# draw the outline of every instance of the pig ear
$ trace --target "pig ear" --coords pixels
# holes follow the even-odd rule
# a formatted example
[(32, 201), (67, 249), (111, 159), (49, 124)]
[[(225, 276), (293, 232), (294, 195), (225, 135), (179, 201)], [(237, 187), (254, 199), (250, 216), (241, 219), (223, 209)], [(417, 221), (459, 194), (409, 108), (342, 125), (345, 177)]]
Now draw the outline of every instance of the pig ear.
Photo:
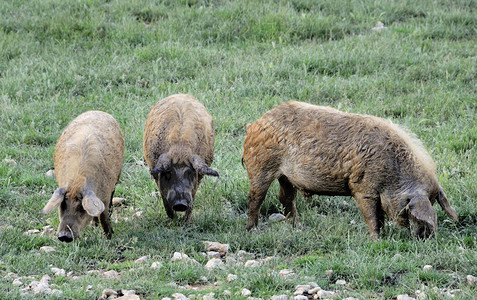
[(45, 214), (49, 213), (59, 205), (63, 200), (65, 196), (66, 192), (66, 187), (61, 187), (56, 190), (55, 191), (51, 197), (48, 202), (42, 210), (41, 212), (44, 214)]
[(85, 210), (90, 216), (97, 217), (105, 210), (105, 207), (102, 201), (97, 197), (93, 191), (89, 190), (83, 192), (83, 194), (82, 205)]
[(435, 230), (437, 223), (437, 217), (432, 205), (428, 198), (420, 196), (415, 196), (411, 200), (406, 207), (410, 216), (419, 221), (424, 222), (428, 224)]
[(456, 211), (450, 205), (444, 191), (443, 190), (441, 186), (440, 189), (439, 193), (437, 197), (437, 201), (441, 207), (449, 217), (451, 217), (453, 220), (458, 221), (458, 217)]
[(157, 180), (158, 178), (158, 174), (159, 174), (164, 171), (169, 169), (171, 165), (171, 160), (167, 154), (168, 153), (165, 153), (160, 155), (157, 162), (155, 167), (150, 172), (153, 177)]
[(204, 163), (202, 159), (199, 156), (195, 155), (194, 155), (191, 160), (192, 165), (195, 170), (197, 170), (200, 175), (207, 175), (214, 176), (218, 177), (219, 176), (218, 172), (212, 169)]

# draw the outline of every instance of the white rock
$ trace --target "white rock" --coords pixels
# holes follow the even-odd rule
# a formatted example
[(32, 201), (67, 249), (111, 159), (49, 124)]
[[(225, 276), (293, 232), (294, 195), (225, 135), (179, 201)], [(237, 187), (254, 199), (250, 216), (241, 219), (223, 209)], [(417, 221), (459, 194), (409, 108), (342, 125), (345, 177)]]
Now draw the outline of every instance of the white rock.
[(143, 212), (141, 211), (137, 211), (134, 215), (133, 217), (142, 218)]
[(47, 225), (42, 228), (42, 233), (41, 231), (40, 236), (51, 236), (49, 237), (55, 236), (56, 232), (54, 228), (52, 226), (48, 225)]
[(283, 269), (279, 271), (278, 275), (281, 276), (285, 277), (289, 276), (294, 275), (294, 272), (290, 269)]
[(155, 262), (153, 262), (150, 267), (150, 268), (155, 269), (160, 269), (163, 265), (161, 262), (157, 261)]
[(126, 295), (116, 298), (116, 300), (140, 300), (140, 297), (138, 295), (134, 294), (132, 295)]
[(213, 251), (218, 252), (222, 255), (220, 256), (225, 256), (228, 252), (229, 248), (229, 244), (224, 244), (216, 242), (207, 241), (203, 242), (205, 243), (206, 251)]
[(221, 253), (220, 253), (216, 251), (208, 251), (207, 254), (208, 257), (216, 258), (220, 258), (222, 257)]
[(214, 300), (215, 293), (211, 292), (212, 293), (207, 294), (202, 297), (202, 300)]
[(223, 295), (226, 296), (231, 296), (231, 294), (232, 294), (230, 290), (226, 289), (225, 291), (224, 289)]
[(244, 250), (240, 250), (237, 252), (237, 256), (240, 257), (251, 255), (252, 255), (252, 254)]
[(398, 295), (397, 298), (397, 300), (416, 300), (415, 298), (411, 297), (406, 294), (401, 294), (403, 295)]
[(350, 225), (355, 225), (356, 223), (356, 221), (355, 220), (351, 220), (350, 223)]
[(164, 297), (160, 300), (172, 300), (172, 298), (168, 297)]
[(378, 21), (376, 24), (376, 26), (371, 29), (374, 31), (378, 31), (378, 32), (383, 30), (386, 29), (387, 29), (382, 22)]
[(47, 253), (56, 251), (53, 247), (47, 246), (42, 246), (40, 249), (40, 251), (45, 252)]
[(350, 297), (346, 297), (348, 298), (344, 298), (343, 300), (360, 300), (358, 298)]
[(293, 299), (296, 300), (308, 300), (308, 297), (303, 295), (297, 295), (296, 297), (295, 295)]
[(190, 300), (190, 299), (181, 293), (176, 293), (172, 294), (172, 296), (174, 299), (175, 300)]
[(84, 291), (88, 292), (92, 290), (93, 286), (94, 285), (87, 285), (86, 290)]
[(97, 270), (90, 270), (85, 273), (88, 275), (101, 275), (101, 271)]
[(245, 264), (245, 267), (258, 267), (260, 266), (260, 262), (256, 260), (247, 260)]
[(346, 281), (344, 280), (337, 280), (336, 283), (338, 285), (346, 285)]
[(205, 268), (210, 269), (208, 270), (213, 269), (222, 266), (223, 264), (222, 260), (217, 258), (212, 258), (206, 263)]
[(316, 293), (320, 299), (327, 298), (328, 298), (334, 295), (336, 293), (332, 291), (321, 290)]
[(477, 277), (476, 277), (472, 275), (467, 275), (466, 278), (466, 282), (467, 280), (468, 284), (473, 285), (477, 285)]
[(125, 202), (125, 198), (115, 197), (112, 200), (113, 207), (114, 206), (118, 206)]
[(434, 268), (430, 265), (425, 265), (423, 268), (424, 271), (430, 271)]
[(55, 175), (55, 171), (53, 169), (51, 169), (49, 170), (44, 174), (48, 177), (53, 177)]
[(297, 285), (295, 288), (296, 291), (297, 291), (301, 290), (302, 292), (298, 294), (296, 293), (294, 294), (297, 295), (305, 293), (303, 292), (308, 292), (308, 290), (312, 287), (309, 285)]
[(228, 274), (227, 277), (227, 281), (230, 282), (235, 281), (238, 277), (237, 275), (233, 274)]
[(141, 264), (145, 263), (148, 259), (148, 257), (147, 256), (143, 256), (135, 260), (136, 265), (137, 264)]
[(334, 271), (330, 269), (331, 270), (327, 270), (323, 273), (326, 273), (324, 274), (330, 276), (334, 274)]
[(15, 278), (17, 279), (14, 279), (12, 284), (15, 286), (22, 286), (23, 284), (23, 283), (19, 278)]
[(244, 287), (241, 291), (241, 295), (245, 297), (251, 296), (251, 291), (245, 288)]
[(188, 256), (189, 255), (178, 252), (174, 252), (173, 256), (171, 260), (172, 262), (179, 261), (183, 260), (188, 258)]
[(279, 222), (285, 220), (286, 218), (283, 214), (277, 213), (273, 213), (273, 214), (269, 216), (269, 221), (272, 222)]
[(8, 164), (12, 165), (13, 166), (17, 165), (17, 162), (13, 159), (7, 158), (6, 157), (3, 161)]
[(40, 233), (40, 230), (36, 229), (31, 229), (33, 230), (29, 230), (24, 233), (24, 234), (28, 235), (32, 235)]
[(270, 298), (270, 300), (289, 300), (289, 299), (288, 295), (284, 295), (285, 294), (281, 295), (275, 295)]
[(111, 289), (107, 288), (109, 289), (104, 289), (102, 292), (102, 298), (105, 299), (106, 299), (111, 296), (117, 296), (118, 293), (115, 290)]
[(313, 288), (309, 290), (308, 289), (308, 294), (312, 294), (310, 295), (317, 294), (321, 289), (322, 288), (318, 286)]
[(117, 278), (119, 277), (119, 273), (118, 272), (114, 270), (110, 270), (110, 271), (103, 272), (102, 276), (105, 278), (111, 279), (113, 278)]
[(125, 296), (135, 295), (135, 290), (130, 290), (123, 289), (122, 288), (121, 293)]
[(66, 271), (63, 269), (58, 268), (54, 267), (52, 267), (51, 270), (54, 274), (56, 276), (66, 276)]

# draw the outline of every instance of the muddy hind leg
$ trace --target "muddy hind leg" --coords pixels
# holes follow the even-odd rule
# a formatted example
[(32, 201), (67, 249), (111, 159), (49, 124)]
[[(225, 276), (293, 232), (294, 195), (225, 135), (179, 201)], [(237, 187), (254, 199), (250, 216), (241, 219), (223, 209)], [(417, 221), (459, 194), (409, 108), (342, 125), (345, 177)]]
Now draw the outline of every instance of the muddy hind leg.
[(250, 190), (248, 196), (249, 209), (248, 212), (248, 221), (246, 227), (247, 230), (250, 230), (258, 225), (258, 220), (260, 212), (260, 208), (265, 198), (271, 182), (275, 179), (271, 178), (266, 179), (268, 180), (260, 180), (257, 182), (250, 180)]
[(279, 201), (283, 205), (285, 210), (285, 214), (288, 219), (292, 220), (294, 224), (298, 224), (298, 216), (296, 210), (296, 200), (297, 190), (291, 183), (286, 176), (282, 175), (278, 179), (280, 186)]
[(113, 191), (109, 202), (104, 211), (103, 211), (99, 217), (99, 220), (107, 239), (111, 239), (112, 235), (114, 232), (110, 222), (110, 217), (112, 213), (112, 200), (114, 193), (114, 191)]
[(380, 205), (380, 200), (379, 196), (360, 194), (355, 194), (354, 196), (368, 226), (371, 238), (376, 239), (380, 237), (380, 232), (384, 225), (384, 212)]

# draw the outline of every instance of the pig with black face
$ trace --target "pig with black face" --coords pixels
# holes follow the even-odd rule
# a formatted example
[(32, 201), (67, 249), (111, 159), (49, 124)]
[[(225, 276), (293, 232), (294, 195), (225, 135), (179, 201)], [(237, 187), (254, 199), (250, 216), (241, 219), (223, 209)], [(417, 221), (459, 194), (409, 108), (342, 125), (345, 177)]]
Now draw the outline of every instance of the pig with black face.
[(99, 221), (108, 239), (112, 237), (113, 231), (110, 223), (109, 210), (112, 197), (121, 172), (124, 149), (124, 138), (117, 121), (109, 114), (99, 111), (89, 111), (80, 115), (67, 126), (59, 138), (55, 149), (54, 162), (56, 179), (59, 186), (43, 209), (42, 213), (49, 213), (58, 206), (60, 222), (58, 229), (58, 240), (65, 242), (70, 242), (77, 238), (80, 232), (94, 219)]
[(159, 101), (151, 110), (146, 121), (143, 144), (144, 157), (150, 169), (151, 173), (159, 188), (167, 216), (174, 219), (175, 211), (185, 212), (184, 218), (189, 221), (196, 192), (204, 175), (218, 176), (218, 172), (210, 168), (213, 159), (215, 132), (212, 118), (203, 105), (189, 94), (176, 94)]

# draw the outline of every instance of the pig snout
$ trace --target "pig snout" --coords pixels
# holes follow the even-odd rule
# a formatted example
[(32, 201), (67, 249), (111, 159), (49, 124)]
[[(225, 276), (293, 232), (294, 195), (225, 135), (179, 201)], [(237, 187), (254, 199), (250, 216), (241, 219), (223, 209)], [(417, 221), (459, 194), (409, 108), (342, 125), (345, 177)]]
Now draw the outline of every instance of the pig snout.
[(172, 207), (174, 211), (186, 211), (189, 207), (188, 202), (184, 199), (178, 199), (173, 202), (173, 206)]
[(65, 230), (58, 233), (58, 239), (62, 242), (66, 242), (68, 243), (73, 241), (73, 235), (70, 230)]
[(170, 190), (168, 196), (168, 201), (174, 211), (185, 211), (189, 209), (192, 198), (192, 196), (190, 192), (183, 191), (177, 190)]

